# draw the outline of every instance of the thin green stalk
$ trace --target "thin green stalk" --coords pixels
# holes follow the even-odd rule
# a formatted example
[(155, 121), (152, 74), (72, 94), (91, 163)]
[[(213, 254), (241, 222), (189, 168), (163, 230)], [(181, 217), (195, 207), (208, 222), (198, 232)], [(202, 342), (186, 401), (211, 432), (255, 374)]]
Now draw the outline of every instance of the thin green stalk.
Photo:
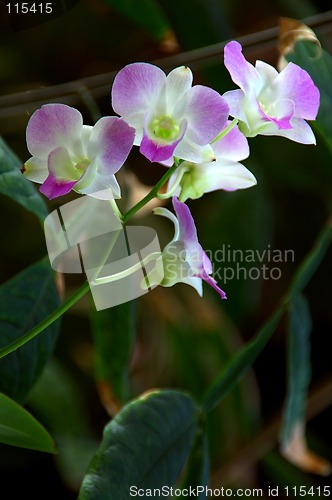
[[(32, 329), (10, 344), (0, 349), (0, 359), (6, 356), (21, 347), (34, 338), (48, 327), (59, 318), (91, 289), (87, 280), (71, 297), (64, 302), (48, 316)], [(166, 173), (144, 198), (130, 209), (122, 218), (123, 224), (127, 223), (130, 218), (152, 199), (156, 196), (158, 192), (167, 181), (180, 163), (176, 161), (172, 167), (168, 169)]]
[(238, 123), (239, 120), (234, 118), (228, 126), (220, 132), (217, 136), (212, 142), (211, 144), (212, 144), (218, 141), (222, 138), (226, 136)]
[(82, 297), (89, 291), (89, 283), (86, 281), (71, 297), (64, 302), (55, 310), (48, 316), (37, 325), (28, 332), (17, 339), (8, 345), (0, 349), (0, 359), (11, 353), (31, 340), (48, 327), (54, 322), (58, 319), (73, 305)]
[(175, 162), (172, 167), (170, 167), (158, 182), (144, 198), (139, 202), (135, 205), (124, 215), (122, 220), (124, 224), (136, 213), (150, 201), (157, 196), (158, 192), (176, 170), (179, 164)]

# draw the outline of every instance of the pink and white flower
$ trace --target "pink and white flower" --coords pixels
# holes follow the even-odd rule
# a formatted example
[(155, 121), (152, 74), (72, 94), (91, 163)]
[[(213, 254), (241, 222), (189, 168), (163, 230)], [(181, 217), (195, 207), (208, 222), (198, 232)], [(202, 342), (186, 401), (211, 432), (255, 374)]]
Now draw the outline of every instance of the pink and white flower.
[(196, 289), (200, 296), (203, 294), (202, 281), (206, 282), (216, 290), (222, 299), (226, 299), (226, 295), (224, 291), (220, 289), (212, 276), (212, 263), (202, 248), (198, 240), (196, 227), (190, 211), (187, 205), (181, 202), (174, 196), (172, 200), (176, 216), (166, 208), (158, 208), (154, 209), (154, 213), (168, 218), (174, 223), (175, 229), (174, 238), (166, 246), (163, 250), (161, 256), (164, 272), (164, 278), (160, 283), (160, 273), (153, 270), (146, 276), (150, 286), (158, 284), (166, 287), (170, 287), (177, 283), (181, 282), (190, 285)]
[(134, 63), (126, 66), (116, 76), (112, 90), (112, 103), (114, 111), (136, 130), (135, 145), (140, 146), (140, 152), (152, 162), (162, 162), (167, 165), (171, 165), (174, 157), (194, 162), (208, 162), (214, 160), (214, 153), (210, 143), (218, 134), (225, 124), (228, 117), (229, 108), (226, 102), (220, 94), (208, 87), (199, 85), (192, 87), (193, 74), (188, 67), (178, 67), (166, 75), (159, 67), (146, 63)]
[(239, 189), (249, 188), (257, 183), (255, 176), (243, 165), (239, 161), (246, 159), (249, 155), (249, 150), (248, 141), (236, 126), (227, 132), (228, 126), (231, 126), (229, 122), (224, 130), (226, 135), (221, 134), (221, 138), (212, 144), (212, 148), (216, 159), (216, 161), (208, 163), (193, 163), (186, 161), (181, 164), (171, 177), (168, 184), (168, 191), (173, 194), (179, 197), (180, 201), (185, 201), (189, 198), (194, 199), (201, 197), (205, 193), (221, 189), (228, 191), (233, 191)]
[(64, 195), (73, 190), (81, 194), (86, 194), (99, 199), (112, 199), (120, 197), (120, 188), (114, 175), (121, 167), (125, 161), (133, 145), (135, 130), (118, 117), (102, 117), (93, 127), (84, 125), (81, 113), (74, 108), (61, 104), (47, 104), (38, 109), (31, 117), (27, 126), (26, 136), (28, 149), (32, 156), (24, 165), (22, 171), (27, 178), (42, 185), (39, 190), (50, 199)]
[(316, 144), (315, 137), (306, 120), (315, 120), (318, 111), (320, 98), (319, 91), (306, 71), (295, 64), (289, 63), (285, 69), (279, 73), (276, 69), (268, 64), (258, 60), (254, 66), (245, 59), (242, 53), (242, 47), (238, 42), (232, 41), (225, 46), (224, 53), (224, 61), (234, 83), (238, 85), (240, 89), (227, 92), (223, 95), (230, 107), (230, 115), (238, 119), (240, 129), (247, 137), (253, 137), (258, 134), (265, 135), (279, 135), (304, 144)]

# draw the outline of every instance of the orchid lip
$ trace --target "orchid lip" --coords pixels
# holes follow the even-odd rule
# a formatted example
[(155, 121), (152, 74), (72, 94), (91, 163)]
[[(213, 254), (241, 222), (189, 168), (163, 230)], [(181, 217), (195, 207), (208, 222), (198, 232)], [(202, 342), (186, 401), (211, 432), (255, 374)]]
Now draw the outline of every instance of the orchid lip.
[(171, 116), (166, 115), (159, 118), (153, 120), (149, 128), (152, 132), (158, 139), (162, 139), (167, 141), (171, 141), (178, 138), (180, 131), (180, 127)]

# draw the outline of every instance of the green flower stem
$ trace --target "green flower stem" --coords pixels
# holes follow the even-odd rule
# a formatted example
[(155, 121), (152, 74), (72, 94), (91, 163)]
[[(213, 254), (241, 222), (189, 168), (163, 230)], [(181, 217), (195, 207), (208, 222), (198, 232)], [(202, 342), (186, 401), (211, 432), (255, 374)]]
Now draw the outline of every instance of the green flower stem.
[(150, 201), (157, 196), (158, 192), (162, 187), (168, 180), (178, 167), (180, 163), (174, 162), (173, 166), (169, 168), (166, 172), (158, 182), (144, 198), (130, 209), (122, 218), (123, 224), (126, 224), (129, 219), (135, 214)]
[(71, 297), (64, 302), (55, 310), (48, 316), (37, 325), (28, 332), (17, 339), (8, 345), (0, 349), (0, 359), (6, 356), (25, 344), (31, 340), (62, 316), (62, 315), (82, 297), (88, 292), (90, 288), (87, 280)]
[(190, 171), (190, 168), (187, 166), (181, 168), (177, 179), (174, 184), (170, 190), (164, 193), (157, 193), (157, 198), (162, 200), (163, 199), (167, 199), (174, 195), (174, 194), (179, 186), (183, 177), (186, 172)]
[[(28, 332), (20, 337), (10, 344), (0, 349), (0, 359), (10, 354), (34, 338), (58, 319), (87, 293), (91, 289), (87, 280), (75, 293), (48, 316)], [(156, 196), (158, 192), (179, 165), (179, 161), (175, 161), (173, 166), (167, 170), (165, 174), (144, 198), (130, 209), (128, 212), (121, 217), (123, 224), (126, 224), (132, 216), (136, 213), (151, 200)]]

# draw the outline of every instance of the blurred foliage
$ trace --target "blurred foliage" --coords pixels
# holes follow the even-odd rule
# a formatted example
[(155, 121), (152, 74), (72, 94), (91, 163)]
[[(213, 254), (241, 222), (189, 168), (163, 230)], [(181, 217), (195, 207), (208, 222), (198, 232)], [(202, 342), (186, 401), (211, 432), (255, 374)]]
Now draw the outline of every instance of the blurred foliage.
[[(251, 155), (246, 164), (258, 178), (257, 188), (234, 193), (213, 193), (191, 204), (202, 246), (213, 253), (223, 248), (263, 251), (267, 249), (293, 250), (295, 259), (278, 263), (283, 275), (279, 280), (244, 279), (251, 263), (241, 263), (244, 272), (224, 285), (229, 299), (221, 304), (205, 288), (203, 301), (181, 284), (173, 289), (158, 289), (137, 300), (137, 335), (129, 367), (125, 366), (130, 349), (116, 367), (122, 378), (117, 397), (124, 401), (154, 387), (175, 387), (199, 397), (266, 320), (285, 293), (295, 269), (307, 253), (331, 209), (332, 172), (330, 150), (330, 113), (323, 114), (331, 98), (330, 59), (308, 59), (305, 44), (299, 44), (294, 55), (307, 69), (323, 92), (324, 106), (319, 115), (327, 144), (318, 133), (318, 147), (305, 147), (280, 138), (259, 137), (250, 141)], [(328, 1), (301, 0), (246, 3), (239, 0), (147, 0), (137, 8), (136, 3), (107, 0), (80, 0), (64, 15), (29, 29), (13, 30), (5, 13), (5, 2), (0, 3), (0, 94), (25, 91), (114, 70), (131, 61), (157, 59), (174, 53), (198, 48), (230, 38), (275, 26), (278, 16), (303, 17), (330, 9)], [(93, 350), (87, 302), (82, 300), (66, 317), (56, 355), (61, 361), (49, 364), (28, 400), (31, 411), (51, 430), (60, 453), (56, 458), (57, 470), (49, 459), (20, 450), (0, 449), (1, 477), (9, 481), (13, 497), (33, 490), (35, 499), (46, 497), (43, 487), (36, 484), (36, 470), (45, 472), (50, 484), (49, 498), (75, 498), (87, 465), (97, 449), (102, 430), (109, 418), (98, 399), (93, 396), (95, 360), (102, 352), (104, 363), (97, 363), (97, 376), (113, 381), (115, 369), (106, 363), (118, 354), (109, 344), (104, 348), (101, 340)], [(189, 463), (188, 482), (200, 472), (203, 484), (206, 464), (205, 447), (209, 447), (214, 486), (224, 486), (231, 482), (233, 486), (328, 484), (328, 480), (309, 477), (272, 451), (262, 457), (277, 442), (277, 436), (264, 440), (265, 422), (282, 408), (286, 383), (284, 354), (285, 328), (282, 322), (263, 355), (254, 365), (255, 375), (252, 370), (208, 416)], [(12, 277), (45, 254), (43, 235), (37, 219), (10, 199), (0, 196), (0, 227), (6, 243), (1, 246), (2, 264), (0, 270), (1, 281)], [(332, 272), (331, 248), (306, 291), (312, 314), (312, 344), (313, 384), (331, 379), (330, 354), (326, 343), (332, 327), (330, 279)], [(23, 137), (28, 116), (25, 112), (0, 119), (0, 132), (14, 151), (24, 160), (29, 157)], [(195, 82), (210, 85), (222, 92), (234, 87), (223, 67), (221, 54), (218, 64), (195, 62)], [(245, 467), (232, 476), (219, 476), (219, 468), (227, 465), (255, 434), (264, 441), (253, 447)], [(331, 451), (330, 430), (331, 411), (328, 399), (323, 406), (324, 414), (309, 423), (309, 438), (314, 428), (318, 443), (325, 440), (325, 454)], [(276, 63), (276, 44), (269, 42), (244, 51), (252, 63), (257, 58)], [(44, 216), (43, 208), (32, 209), (38, 203), (34, 187), (21, 183), (19, 193), (25, 207)], [(141, 179), (154, 178), (157, 168), (133, 157), (127, 164)], [(1, 150), (13, 171), (22, 164), (1, 142)], [(96, 100), (102, 114), (111, 114), (109, 95), (103, 95)], [(0, 194), (10, 194), (10, 178), (18, 175), (10, 172), (9, 177), (0, 176)], [(87, 123), (91, 121), (90, 107), (81, 95), (79, 105)], [(226, 256), (217, 266), (235, 269), (236, 262)], [(101, 449), (89, 473), (93, 477), (102, 462)], [(77, 280), (67, 278), (67, 297), (77, 285)], [(332, 46), (328, 31), (322, 38), (323, 46), (329, 51)], [(159, 229), (166, 241), (170, 234), (170, 226), (161, 224)], [(107, 427), (106, 441), (113, 438), (114, 419)], [(21, 482), (10, 480), (18, 469), (25, 480)], [(120, 327), (106, 333), (121, 336)], [(313, 405), (311, 414), (316, 415), (323, 410)], [(50, 211), (56, 207), (56, 201), (48, 204)], [(56, 474), (69, 487), (64, 489)], [(144, 222), (154, 224), (148, 217)], [(38, 307), (38, 314), (45, 315)]]
[(10, 445), (25, 448), (33, 449), (50, 453), (57, 453), (51, 436), (47, 432), (27, 411), (15, 402), (3, 394), (0, 393), (0, 442)]
[[(21, 272), (0, 287), (0, 317), (1, 339), (0, 344), (3, 348), (20, 337), (59, 306), (59, 299), (55, 288), (53, 272), (46, 258)], [(18, 401), (25, 401), (30, 389), (39, 377), (52, 353), (59, 333), (60, 319), (44, 330), (43, 334), (35, 338), (18, 350), (0, 359), (0, 386), (1, 390)]]

